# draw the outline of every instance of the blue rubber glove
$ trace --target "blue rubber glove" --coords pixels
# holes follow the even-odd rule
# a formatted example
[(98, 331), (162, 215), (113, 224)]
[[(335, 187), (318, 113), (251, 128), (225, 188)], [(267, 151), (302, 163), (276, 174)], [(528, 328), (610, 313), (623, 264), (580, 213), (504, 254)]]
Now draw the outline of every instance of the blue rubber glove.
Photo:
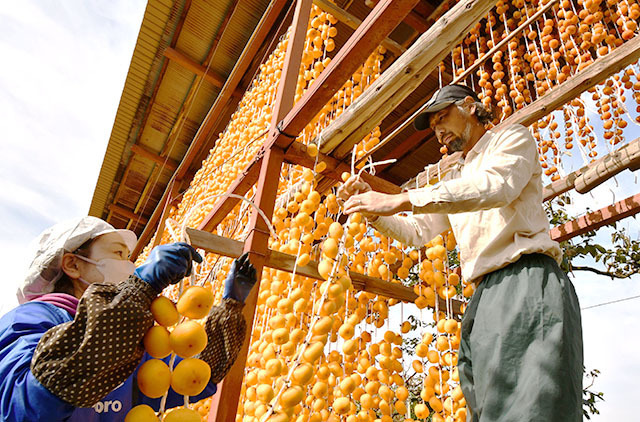
[(223, 297), (225, 299), (231, 298), (243, 303), (249, 294), (257, 279), (256, 274), (256, 270), (250, 262), (248, 252), (234, 260), (225, 281), (225, 287)]
[(158, 246), (152, 250), (144, 264), (137, 268), (134, 273), (138, 277), (152, 286), (159, 293), (170, 284), (175, 284), (191, 273), (192, 267), (192, 260), (201, 263), (203, 260), (202, 256), (189, 244), (182, 242)]

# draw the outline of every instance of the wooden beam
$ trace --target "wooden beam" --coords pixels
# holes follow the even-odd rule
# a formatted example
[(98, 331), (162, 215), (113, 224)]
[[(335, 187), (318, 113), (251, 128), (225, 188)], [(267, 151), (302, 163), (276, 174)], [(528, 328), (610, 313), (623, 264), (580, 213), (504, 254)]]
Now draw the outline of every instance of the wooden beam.
[(163, 52), (163, 56), (197, 75), (202, 77), (214, 86), (220, 88), (223, 86), (225, 81), (223, 77), (216, 74), (210, 70), (208, 72), (206, 67), (197, 62), (183, 53), (171, 47), (167, 47)]
[[(497, 125), (493, 130), (498, 131), (514, 124), (530, 125), (577, 97), (587, 90), (600, 83), (629, 65), (637, 61), (640, 56), (640, 34), (606, 55), (598, 58), (593, 63), (576, 74), (563, 83), (553, 88), (546, 94), (525, 107), (517, 111)], [(573, 186), (566, 188), (569, 183), (573, 184), (577, 175), (573, 174), (555, 184), (554, 190), (560, 193), (570, 190)], [(424, 186), (427, 182), (426, 171), (417, 175), (419, 186)], [(449, 160), (447, 163), (440, 162), (441, 174), (447, 173), (449, 165), (455, 161)], [(415, 178), (403, 184), (403, 188), (416, 185)], [(434, 174), (435, 165), (430, 168), (430, 174)], [(550, 191), (543, 195), (549, 199)]]
[(543, 200), (548, 201), (574, 188), (580, 193), (584, 193), (627, 168), (635, 168), (640, 162), (640, 137), (583, 167), (548, 185), (543, 188)]
[(429, 17), (427, 18), (427, 22), (432, 23), (437, 21), (446, 11), (450, 9), (450, 6), (451, 0), (443, 0), (431, 13)]
[[(255, 174), (255, 168), (265, 152), (275, 145), (286, 151), (299, 134), (367, 58), (387, 35), (394, 29), (418, 0), (382, 0), (368, 16), (361, 26), (356, 30), (330, 63), (289, 112), (270, 132), (270, 137), (264, 144), (254, 160), (244, 170), (243, 174)], [(214, 210), (219, 217), (218, 207), (232, 208), (238, 203), (239, 199), (227, 196), (221, 199)], [(250, 187), (240, 179), (246, 176), (241, 175), (227, 192), (239, 192), (238, 187), (246, 187), (246, 191), (238, 194), (242, 196)], [(212, 211), (200, 225), (212, 231), (216, 224), (209, 223), (213, 216)]]
[[(396, 27), (415, 5), (420, 0), (381, 0), (336, 55), (331, 62), (308, 89), (296, 105), (281, 123), (284, 132), (296, 137), (343, 85), (369, 56)], [(286, 149), (291, 143), (292, 139), (280, 136), (276, 143)]]
[[(361, 162), (365, 160), (385, 145), (412, 123), (413, 119), (413, 115), (422, 105), (418, 102), (397, 119), (383, 132), (381, 141), (369, 152), (358, 161)], [(448, 7), (448, 0), (443, 0), (437, 8), (433, 9), (425, 21), (430, 26), (440, 17), (444, 9)], [(446, 70), (442, 70), (441, 73), (443, 83), (453, 80), (453, 75)], [(404, 45), (409, 45), (421, 34), (417, 33), (414, 37), (409, 37)]]
[(575, 182), (576, 191), (580, 193), (585, 193), (613, 177), (622, 171), (628, 168), (637, 168), (640, 164), (640, 137), (634, 141), (603, 157), (596, 165), (592, 165), (578, 177)]
[(110, 204), (108, 207), (109, 211), (121, 216), (137, 222), (142, 225), (147, 224), (148, 219), (143, 216), (136, 214), (131, 210), (116, 204)]
[(636, 214), (640, 212), (640, 193), (635, 195), (594, 212), (589, 213), (577, 219), (555, 227), (550, 232), (551, 238), (556, 241), (561, 242), (599, 228), (606, 225), (611, 224), (622, 219)]
[(131, 146), (131, 152), (135, 154), (148, 159), (158, 164), (171, 171), (175, 171), (178, 165), (176, 161), (171, 159), (167, 157), (164, 157), (140, 145), (135, 144)]
[(424, 33), (429, 29), (429, 25), (427, 24), (427, 20), (413, 11), (405, 17), (404, 22), (415, 30), (420, 33)]
[[(209, 134), (218, 124), (220, 119), (224, 116), (224, 112), (231, 100), (244, 75), (267, 36), (284, 8), (290, 0), (272, 0), (254, 31), (216, 99), (203, 121), (173, 177), (176, 181), (180, 181), (188, 173), (190, 165), (209, 138)], [(155, 230), (162, 211), (161, 205), (170, 191), (166, 188), (163, 197), (156, 207), (137, 243), (132, 256), (135, 259), (152, 235)]]
[[(243, 247), (243, 252), (248, 252), (250, 261), (255, 268), (258, 281), (246, 299), (242, 312), (247, 326), (244, 342), (236, 360), (230, 369), (216, 397), (212, 402), (209, 420), (213, 419), (217, 422), (235, 421), (242, 387), (245, 367), (253, 330), (253, 325), (258, 299), (260, 284), (268, 250), (268, 240), (270, 235), (267, 224), (272, 217), (278, 189), (278, 180), (283, 162), (284, 152), (279, 146), (274, 145), (267, 149), (261, 164), (254, 202), (258, 209), (252, 208), (249, 224), (249, 233)], [(289, 111), (293, 105), (299, 71), (305, 43), (305, 39), (313, 0), (298, 0), (289, 34), (282, 72), (272, 112), (271, 131), (275, 130), (278, 123)], [(268, 221), (263, 220), (260, 209)]]
[[(362, 21), (331, 2), (327, 0), (313, 0), (313, 3), (322, 10), (332, 15), (337, 19), (352, 29), (355, 30), (361, 25)], [(405, 52), (406, 48), (402, 46), (388, 37), (380, 43), (386, 48), (395, 55), (399, 56)]]
[(640, 36), (639, 34), (608, 54), (598, 58), (591, 64), (529, 105), (519, 110), (501, 122), (495, 129), (499, 130), (517, 123), (527, 126), (532, 124), (553, 111), (560, 108), (569, 101), (577, 97), (582, 93), (603, 81), (631, 64), (635, 63), (640, 57)]
[[(371, 293), (406, 302), (414, 302), (417, 297), (413, 289), (398, 283), (393, 283), (377, 278), (372, 277), (353, 271), (348, 272), (355, 290)], [(216, 235), (187, 227), (187, 233), (191, 241), (192, 246), (203, 249), (208, 252), (232, 258), (238, 258), (244, 249), (243, 242)], [(265, 266), (288, 272), (293, 274), (296, 256), (269, 249), (266, 255)], [(296, 273), (305, 277), (323, 280), (317, 269), (318, 263), (311, 260), (305, 267), (296, 266)], [(454, 313), (459, 314), (461, 302), (454, 299), (453, 304)], [(445, 305), (444, 300), (440, 299), (441, 310)]]
[(350, 152), (354, 144), (358, 142), (416, 89), (468, 32), (495, 4), (495, 0), (462, 0), (432, 26), (397, 60), (370, 86), (335, 120), (320, 135), (323, 140), (321, 152), (330, 153), (336, 158), (342, 158)]
[[(249, 165), (245, 169), (236, 179), (227, 191), (227, 194), (231, 194), (243, 196), (248, 192), (257, 181), (259, 177), (259, 172), (264, 153), (259, 152), (260, 156)], [(236, 198), (224, 197), (219, 198), (214, 207), (200, 224), (198, 227), (199, 230), (213, 231), (215, 228), (226, 216), (238, 204), (240, 200)]]

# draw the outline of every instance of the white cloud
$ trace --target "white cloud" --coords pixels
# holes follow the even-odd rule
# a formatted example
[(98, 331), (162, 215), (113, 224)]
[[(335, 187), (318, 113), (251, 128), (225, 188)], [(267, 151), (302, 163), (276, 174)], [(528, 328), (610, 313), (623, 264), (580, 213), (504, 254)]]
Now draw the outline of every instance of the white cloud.
[(3, 117), (0, 147), (0, 220), (0, 264), (5, 271), (0, 300), (0, 312), (5, 311), (15, 303), (15, 288), (24, 272), (23, 258), (28, 244), (38, 233), (56, 222), (87, 214), (137, 37), (146, 2), (122, 0), (106, 2), (95, 0), (75, 0), (63, 2), (41, 2), (34, 0), (23, 0), (0, 9), (0, 49), (3, 53), (3, 64), (0, 68), (0, 113)]

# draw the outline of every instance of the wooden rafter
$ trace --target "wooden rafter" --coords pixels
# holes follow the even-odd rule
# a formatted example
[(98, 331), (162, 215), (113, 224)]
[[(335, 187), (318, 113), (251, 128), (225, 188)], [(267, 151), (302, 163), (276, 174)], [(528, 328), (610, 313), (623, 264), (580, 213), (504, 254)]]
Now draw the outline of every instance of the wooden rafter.
[(627, 168), (637, 170), (640, 165), (640, 138), (638, 138), (585, 166), (548, 185), (543, 188), (543, 200), (547, 201), (574, 188), (581, 193), (585, 193)]
[(640, 193), (601, 209), (587, 214), (577, 219), (555, 227), (550, 231), (551, 239), (561, 242), (569, 239), (600, 228), (606, 225), (611, 224), (624, 218), (640, 213)]
[(138, 225), (143, 225), (147, 224), (148, 220), (143, 216), (136, 214), (131, 210), (122, 206), (115, 204), (110, 204), (108, 207), (109, 211), (126, 218), (131, 220)]
[[(221, 76), (216, 74), (210, 70), (208, 72), (206, 67), (197, 62), (183, 53), (171, 47), (167, 47), (163, 53), (164, 57), (189, 70), (197, 75), (202, 77), (214, 86), (220, 88), (224, 85), (225, 79)], [(241, 95), (243, 93), (236, 93)]]
[[(357, 69), (398, 24), (418, 0), (385, 0), (380, 2), (363, 23), (353, 34), (318, 78), (307, 90), (289, 113), (279, 122), (277, 130), (272, 130), (255, 159), (249, 164), (227, 192), (242, 196), (254, 185), (246, 182), (247, 177), (255, 177), (257, 167), (261, 161), (265, 151), (276, 145), (286, 150), (293, 143), (295, 138), (352, 75)], [(216, 226), (210, 221), (221, 220), (224, 216), (221, 210), (234, 207), (238, 203), (239, 199), (227, 196), (218, 201), (215, 207), (202, 222), (198, 229), (206, 228), (211, 231)]]
[(148, 159), (165, 168), (171, 171), (175, 171), (178, 165), (176, 161), (171, 159), (167, 157), (162, 156), (140, 145), (135, 144), (130, 148), (132, 153)]
[[(153, 83), (148, 83), (145, 87), (145, 92), (138, 106), (135, 120), (129, 132), (127, 144), (134, 145), (137, 141), (138, 134), (142, 132), (139, 128), (144, 128), (148, 119), (160, 85), (166, 72), (168, 63), (157, 56), (154, 60), (153, 69), (158, 69), (158, 75)], [(191, 2), (187, 2), (182, 5), (176, 2), (172, 8), (171, 18), (163, 30), (163, 39), (170, 39), (168, 46), (173, 46), (177, 43), (178, 36), (191, 6)], [(123, 190), (126, 188), (126, 179), (130, 171), (132, 164), (132, 160), (129, 160), (126, 166), (117, 188), (111, 200), (112, 203), (117, 203)], [(105, 221), (109, 222), (111, 217), (111, 212), (110, 210)]]
[[(177, 183), (188, 174), (189, 168), (200, 150), (206, 143), (210, 133), (225, 116), (225, 111), (231, 102), (233, 94), (260, 48), (263, 42), (277, 21), (284, 7), (288, 4), (288, 0), (273, 0), (268, 7), (253, 33), (216, 99), (203, 121), (180, 164), (172, 178)], [(167, 188), (151, 216), (132, 253), (132, 259), (135, 259), (154, 233), (169, 193), (169, 189)]]
[[(170, 154), (184, 126), (190, 110), (199, 90), (201, 78), (206, 75), (206, 68), (203, 67), (203, 71), (201, 75), (196, 72), (197, 77), (193, 81), (185, 99), (183, 102), (162, 150), (159, 156), (165, 156)], [(177, 182), (172, 178), (164, 188), (171, 191), (168, 197), (162, 199), (157, 205), (158, 208), (164, 203), (160, 224), (154, 242), (155, 247), (162, 237), (164, 228), (164, 220), (175, 194), (180, 187), (181, 183)], [(216, 51), (221, 38), (229, 23), (238, 5), (239, 0), (233, 0), (217, 32), (205, 59), (205, 63), (209, 63)], [(154, 189), (159, 177), (158, 173), (162, 171), (162, 167), (158, 168), (154, 168), (136, 205), (135, 210), (137, 212), (146, 207), (146, 195)], [(173, 171), (177, 170), (178, 163), (171, 169)], [(237, 91), (233, 96), (239, 98)], [(165, 68), (167, 63), (163, 63)]]

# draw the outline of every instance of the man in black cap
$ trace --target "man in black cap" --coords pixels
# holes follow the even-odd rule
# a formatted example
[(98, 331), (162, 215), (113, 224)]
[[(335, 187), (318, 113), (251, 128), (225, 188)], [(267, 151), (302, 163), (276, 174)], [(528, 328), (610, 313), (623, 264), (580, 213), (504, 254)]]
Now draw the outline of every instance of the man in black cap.
[[(418, 130), (432, 128), (439, 142), (451, 153), (460, 151), (463, 158), (435, 185), (393, 195), (374, 192), (361, 178), (353, 177), (339, 188), (338, 196), (345, 201), (344, 213), (362, 212), (379, 232), (409, 245), (420, 247), (450, 227), (458, 243), (463, 277), (478, 287), (466, 309), (462, 323), (458, 366), (461, 385), (473, 421), (581, 421), (583, 356), (580, 309), (573, 285), (558, 265), (562, 257), (559, 245), (549, 237), (549, 223), (542, 206), (541, 170), (536, 143), (528, 129), (521, 125), (514, 125), (498, 131), (485, 128), (492, 118), (472, 89), (462, 85), (448, 85), (437, 91), (413, 123)], [(409, 217), (394, 215), (404, 211), (413, 211)]]

